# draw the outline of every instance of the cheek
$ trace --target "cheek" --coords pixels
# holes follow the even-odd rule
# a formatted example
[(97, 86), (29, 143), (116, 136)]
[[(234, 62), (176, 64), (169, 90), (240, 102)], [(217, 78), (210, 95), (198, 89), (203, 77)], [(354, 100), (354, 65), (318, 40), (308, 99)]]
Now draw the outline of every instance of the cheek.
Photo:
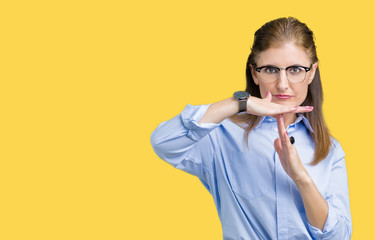
[(298, 101), (299, 99), (300, 105), (306, 98), (308, 89), (308, 85), (306, 85), (308, 84), (301, 86), (298, 88), (294, 90), (294, 91), (297, 96)]
[(260, 85), (259, 84), (260, 95), (261, 93), (261, 98), (264, 98), (266, 95), (267, 90), (263, 90), (265, 89)]
[(267, 84), (259, 83), (259, 87), (262, 99), (263, 98), (265, 98), (267, 92), (270, 91), (271, 93), (275, 91), (271, 90), (274, 88), (271, 84), (265, 85)]

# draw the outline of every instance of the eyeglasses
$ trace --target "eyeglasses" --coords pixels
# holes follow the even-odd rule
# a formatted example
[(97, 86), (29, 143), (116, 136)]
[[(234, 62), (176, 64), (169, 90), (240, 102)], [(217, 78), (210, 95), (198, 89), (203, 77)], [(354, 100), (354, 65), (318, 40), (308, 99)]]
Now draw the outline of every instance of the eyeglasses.
[(266, 83), (272, 83), (276, 81), (280, 76), (280, 71), (285, 69), (287, 78), (291, 83), (299, 83), (305, 80), (306, 74), (307, 72), (311, 70), (312, 65), (311, 63), (310, 67), (307, 67), (295, 65), (284, 68), (280, 68), (275, 66), (270, 65), (262, 66), (254, 69), (259, 73), (259, 74), (262, 81)]

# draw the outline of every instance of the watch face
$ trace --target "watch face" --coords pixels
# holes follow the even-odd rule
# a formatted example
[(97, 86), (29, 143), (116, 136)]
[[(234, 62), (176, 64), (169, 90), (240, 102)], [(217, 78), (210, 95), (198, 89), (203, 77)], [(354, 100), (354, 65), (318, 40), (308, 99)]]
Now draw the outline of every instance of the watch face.
[(238, 91), (234, 93), (234, 97), (239, 100), (246, 99), (248, 98), (249, 94), (248, 92), (244, 91)]

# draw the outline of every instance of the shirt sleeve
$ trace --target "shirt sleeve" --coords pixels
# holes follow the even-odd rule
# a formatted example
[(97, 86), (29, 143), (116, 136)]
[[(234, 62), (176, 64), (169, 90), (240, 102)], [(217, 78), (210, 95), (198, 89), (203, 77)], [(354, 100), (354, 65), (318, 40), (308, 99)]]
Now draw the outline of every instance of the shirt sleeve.
[(331, 170), (331, 174), (327, 196), (325, 198), (328, 204), (328, 215), (323, 230), (316, 228), (308, 223), (310, 232), (311, 232), (314, 239), (350, 240), (352, 233), (352, 225), (349, 200), (348, 181), (345, 160), (345, 154), (337, 141), (333, 147), (337, 148)]
[(161, 158), (176, 168), (196, 176), (203, 180), (207, 180), (207, 175), (211, 170), (211, 164), (213, 157), (213, 150), (212, 139), (207, 135), (221, 124), (207, 123), (198, 123), (210, 105), (198, 105), (200, 106), (187, 105), (181, 113), (175, 117), (167, 121), (162, 123), (155, 129), (151, 135), (151, 144), (156, 154)]

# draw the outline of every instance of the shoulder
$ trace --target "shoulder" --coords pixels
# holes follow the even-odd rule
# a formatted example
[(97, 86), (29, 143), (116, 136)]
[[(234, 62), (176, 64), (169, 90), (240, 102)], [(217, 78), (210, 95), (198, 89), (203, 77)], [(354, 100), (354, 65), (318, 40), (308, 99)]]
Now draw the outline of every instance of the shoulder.
[(340, 160), (344, 159), (345, 155), (346, 155), (340, 143), (337, 139), (332, 136), (331, 137), (331, 144), (330, 151), (328, 156), (330, 156), (330, 157), (333, 161), (334, 162), (340, 161)]
[(332, 136), (331, 137), (331, 145), (332, 151), (338, 152), (342, 152), (342, 154), (345, 154), (343, 149), (340, 143), (337, 139)]

